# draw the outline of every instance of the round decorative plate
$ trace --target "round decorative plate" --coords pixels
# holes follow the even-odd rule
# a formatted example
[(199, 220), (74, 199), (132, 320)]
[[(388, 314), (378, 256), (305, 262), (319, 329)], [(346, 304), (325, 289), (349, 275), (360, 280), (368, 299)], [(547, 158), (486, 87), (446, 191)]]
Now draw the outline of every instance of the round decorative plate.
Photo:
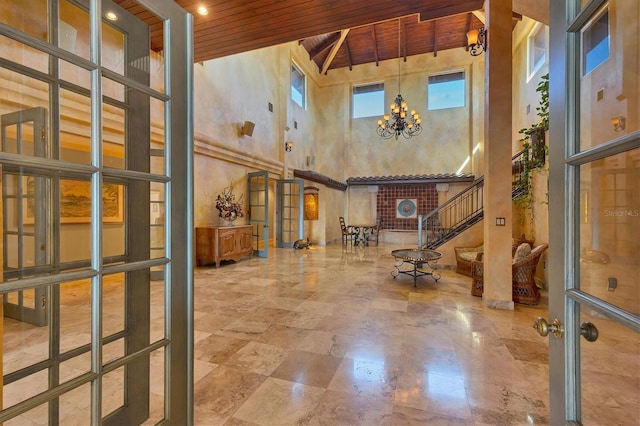
[(398, 217), (409, 218), (416, 217), (416, 213), (417, 209), (415, 200), (409, 199), (398, 200), (397, 207), (397, 213)]

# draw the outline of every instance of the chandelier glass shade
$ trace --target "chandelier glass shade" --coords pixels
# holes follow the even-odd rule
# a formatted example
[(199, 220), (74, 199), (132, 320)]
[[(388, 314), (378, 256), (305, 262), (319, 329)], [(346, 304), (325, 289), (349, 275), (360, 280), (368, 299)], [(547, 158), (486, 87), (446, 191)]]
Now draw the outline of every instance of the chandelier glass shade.
[(407, 103), (400, 93), (400, 78), (401, 48), (401, 21), (399, 18), (398, 23), (398, 94), (394, 101), (390, 106), (390, 113), (384, 114), (383, 118), (377, 121), (377, 131), (378, 135), (385, 139), (395, 136), (396, 141), (401, 134), (404, 138), (409, 139), (413, 136), (419, 135), (422, 131), (421, 120), (415, 110), (411, 110), (409, 115)]

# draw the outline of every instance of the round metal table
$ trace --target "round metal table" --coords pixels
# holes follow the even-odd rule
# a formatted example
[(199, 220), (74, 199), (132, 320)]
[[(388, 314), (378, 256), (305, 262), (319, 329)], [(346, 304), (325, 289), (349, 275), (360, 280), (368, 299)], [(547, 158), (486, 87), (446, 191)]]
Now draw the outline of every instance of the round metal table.
[[(417, 277), (427, 275), (431, 275), (436, 282), (442, 277), (437, 271), (436, 266), (437, 260), (442, 257), (442, 253), (433, 250), (425, 249), (398, 249), (391, 252), (395, 259), (395, 265), (396, 270), (391, 272), (394, 279), (401, 274), (405, 274), (413, 277), (414, 281), (414, 287), (417, 287)], [(418, 270), (419, 265), (422, 269), (424, 263), (432, 270), (428, 271)], [(401, 269), (404, 264), (408, 264), (412, 265), (412, 269)]]

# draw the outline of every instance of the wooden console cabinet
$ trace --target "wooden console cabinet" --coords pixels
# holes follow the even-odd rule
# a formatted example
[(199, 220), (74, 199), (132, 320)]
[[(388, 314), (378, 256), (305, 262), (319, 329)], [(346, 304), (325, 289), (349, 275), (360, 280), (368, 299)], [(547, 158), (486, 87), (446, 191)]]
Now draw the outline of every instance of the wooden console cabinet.
[(251, 256), (253, 251), (252, 238), (253, 225), (239, 225), (237, 226), (216, 226), (196, 227), (196, 265), (201, 266), (206, 263), (215, 263), (216, 267), (220, 266), (220, 261), (225, 260), (238, 260), (244, 257)]

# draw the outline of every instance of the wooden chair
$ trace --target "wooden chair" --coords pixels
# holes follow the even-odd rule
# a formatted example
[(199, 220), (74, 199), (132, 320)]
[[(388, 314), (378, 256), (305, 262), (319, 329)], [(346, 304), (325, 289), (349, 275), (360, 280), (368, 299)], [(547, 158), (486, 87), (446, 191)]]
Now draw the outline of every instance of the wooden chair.
[[(540, 293), (535, 282), (535, 273), (538, 262), (543, 252), (548, 248), (548, 244), (542, 244), (535, 247), (530, 254), (512, 264), (512, 300), (517, 303), (531, 305), (535, 305), (539, 303)], [(482, 296), (483, 292), (483, 260), (472, 261), (471, 271), (472, 275), (472, 281), (471, 294), (475, 296)]]
[(375, 241), (375, 245), (378, 246), (379, 242), (379, 232), (382, 226), (380, 217), (377, 217), (376, 220), (375, 225), (371, 230), (371, 231), (367, 236), (367, 244), (370, 242)]
[(352, 228), (347, 226), (345, 222), (343, 217), (339, 217), (340, 224), (342, 235), (342, 244), (347, 246), (347, 241), (351, 241), (352, 246), (354, 241), (357, 236), (357, 234)]

